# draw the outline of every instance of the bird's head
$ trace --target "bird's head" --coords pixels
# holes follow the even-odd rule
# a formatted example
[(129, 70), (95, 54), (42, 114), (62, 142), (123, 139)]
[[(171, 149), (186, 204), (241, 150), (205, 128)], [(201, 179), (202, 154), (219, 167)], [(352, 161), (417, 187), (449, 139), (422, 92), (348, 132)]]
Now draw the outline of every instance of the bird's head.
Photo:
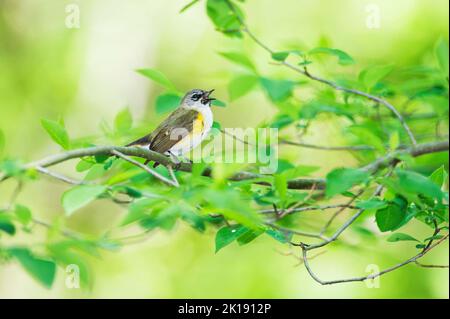
[(194, 89), (190, 91), (183, 97), (182, 104), (184, 107), (196, 109), (199, 108), (211, 107), (211, 101), (215, 100), (215, 98), (210, 97), (210, 96), (214, 90), (207, 91), (199, 89)]

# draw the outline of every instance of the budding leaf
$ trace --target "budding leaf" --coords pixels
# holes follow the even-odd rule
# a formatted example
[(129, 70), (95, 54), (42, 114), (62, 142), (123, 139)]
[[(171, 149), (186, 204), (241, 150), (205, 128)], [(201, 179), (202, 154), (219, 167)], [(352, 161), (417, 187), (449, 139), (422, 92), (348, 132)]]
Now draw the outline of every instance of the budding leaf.
[(334, 56), (338, 58), (338, 62), (339, 64), (344, 66), (349, 65), (351, 65), (355, 63), (354, 59), (348, 54), (346, 52), (336, 49), (330, 48), (326, 48), (320, 47), (322, 48), (316, 48), (310, 51), (309, 53), (310, 55), (319, 54), (325, 54)]
[(137, 72), (146, 77), (152, 80), (162, 86), (171, 91), (177, 91), (174, 84), (161, 72), (157, 70), (153, 69), (141, 69), (137, 70)]
[(69, 137), (67, 132), (65, 128), (62, 124), (55, 121), (50, 120), (46, 119), (42, 119), (41, 124), (43, 127), (54, 141), (58, 144), (64, 149), (69, 149), (70, 145)]
[(420, 242), (420, 241), (413, 237), (407, 234), (401, 233), (394, 233), (386, 240), (389, 242), (407, 241), (413, 241)]
[(369, 178), (370, 174), (362, 170), (357, 169), (345, 168), (340, 168), (334, 170), (327, 175), (326, 180), (326, 193), (327, 197), (331, 197), (344, 192), (356, 185), (365, 182)]
[(67, 216), (70, 216), (74, 212), (79, 209), (85, 206), (94, 200), (106, 191), (106, 186), (100, 185), (82, 185), (71, 189), (64, 193), (62, 197), (62, 204)]

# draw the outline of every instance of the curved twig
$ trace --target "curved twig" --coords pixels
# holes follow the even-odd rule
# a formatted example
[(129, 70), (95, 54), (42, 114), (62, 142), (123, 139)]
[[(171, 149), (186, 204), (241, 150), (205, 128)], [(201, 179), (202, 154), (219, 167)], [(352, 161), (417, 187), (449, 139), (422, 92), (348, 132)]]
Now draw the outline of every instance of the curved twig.
[(343, 283), (358, 282), (377, 278), (387, 273), (391, 272), (411, 263), (416, 263), (418, 259), (420, 259), (434, 248), (439, 245), (443, 242), (448, 239), (449, 235), (448, 234), (424, 251), (407, 260), (377, 273), (365, 276), (345, 279), (325, 281), (320, 279), (312, 270), (309, 264), (308, 259), (307, 253), (308, 251), (307, 247), (303, 246), (301, 247), (302, 249), (303, 260), (306, 268), (311, 277), (316, 281), (322, 285), (330, 285), (334, 284)]

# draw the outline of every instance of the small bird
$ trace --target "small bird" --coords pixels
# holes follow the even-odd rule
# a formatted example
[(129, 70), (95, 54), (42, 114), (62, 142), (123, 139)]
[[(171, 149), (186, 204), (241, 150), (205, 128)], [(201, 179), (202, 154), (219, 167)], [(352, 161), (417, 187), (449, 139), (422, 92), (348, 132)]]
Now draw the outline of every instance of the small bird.
[[(197, 89), (193, 89), (184, 96), (179, 107), (174, 111), (151, 133), (125, 146), (140, 146), (162, 154), (171, 156), (175, 161), (179, 162), (178, 157), (188, 152), (200, 144), (210, 131), (213, 123), (213, 114), (211, 110), (211, 102), (216, 99), (210, 96), (215, 89), (208, 91)], [(160, 164), (155, 162), (154, 167)]]

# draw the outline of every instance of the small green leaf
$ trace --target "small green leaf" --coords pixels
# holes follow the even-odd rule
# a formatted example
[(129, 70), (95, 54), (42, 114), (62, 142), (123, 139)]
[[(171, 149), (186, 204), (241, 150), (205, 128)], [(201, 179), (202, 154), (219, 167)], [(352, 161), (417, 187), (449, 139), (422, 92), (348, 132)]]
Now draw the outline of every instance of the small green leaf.
[(153, 69), (138, 69), (137, 72), (159, 84), (165, 88), (171, 91), (177, 92), (177, 91), (173, 83), (161, 72), (157, 70)]
[(286, 60), (288, 57), (290, 53), (289, 51), (283, 51), (281, 52), (276, 52), (272, 53), (272, 59), (282, 62)]
[(19, 221), (24, 225), (26, 225), (31, 222), (32, 218), (32, 214), (30, 210), (26, 207), (21, 205), (16, 205), (14, 211)]
[(364, 171), (358, 169), (344, 168), (340, 168), (334, 170), (327, 175), (326, 180), (326, 193), (327, 197), (331, 197), (344, 192), (348, 190), (352, 187), (358, 184), (365, 182), (369, 178), (370, 174)]
[(221, 126), (219, 122), (215, 121), (214, 121), (212, 125), (212, 129), (213, 128), (217, 130), (221, 130)]
[(167, 113), (172, 111), (176, 109), (180, 104), (182, 98), (178, 95), (169, 93), (167, 94), (159, 95), (156, 101), (156, 112), (159, 114)]
[(432, 181), (437, 185), (442, 188), (447, 182), (448, 178), (448, 174), (443, 164), (441, 167), (436, 170), (431, 174), (430, 179)]
[(115, 128), (116, 132), (122, 133), (125, 132), (129, 131), (132, 127), (132, 117), (130, 112), (128, 108), (125, 108), (116, 115), (114, 123)]
[(408, 171), (397, 169), (395, 174), (398, 176), (400, 184), (403, 190), (410, 193), (417, 194), (421, 194), (428, 197), (440, 200), (443, 198), (443, 193), (440, 187), (428, 178), (416, 172)]
[(394, 69), (394, 65), (390, 64), (392, 65), (376, 66), (372, 66), (365, 69), (361, 72), (359, 76), (359, 80), (363, 83), (368, 90), (370, 90), (378, 83), (390, 74)]
[[(216, 27), (218, 31), (223, 32), (224, 35), (232, 37), (242, 37), (241, 26), (240, 20), (244, 20), (244, 15), (237, 5), (232, 2), (227, 2), (223, 0), (207, 0), (207, 8), (206, 6), (208, 16)], [(230, 9), (229, 5), (233, 6), (234, 10)]]
[(46, 287), (50, 289), (55, 279), (56, 269), (56, 264), (52, 261), (40, 258), (33, 255), (28, 249), (22, 248), (12, 248), (7, 251), (20, 262), (24, 269), (26, 269), (30, 275)]
[(11, 217), (0, 212), (0, 232), (2, 231), (10, 235), (15, 235), (16, 231), (16, 228), (11, 220)]
[(425, 239), (424, 241), (432, 241), (441, 239), (445, 236), (438, 234), (436, 235), (434, 235)]
[(252, 61), (246, 56), (244, 54), (237, 52), (219, 52), (220, 55), (230, 61), (247, 69), (252, 72), (256, 72), (256, 68)]
[(360, 201), (356, 203), (356, 207), (359, 208), (367, 210), (374, 209), (380, 209), (384, 208), (388, 206), (388, 203), (379, 199), (372, 199), (370, 200), (364, 201)]
[(242, 75), (244, 76), (239, 76), (231, 80), (228, 87), (228, 91), (230, 98), (231, 102), (245, 95), (253, 89), (258, 82), (258, 78), (252, 75)]
[(296, 83), (288, 80), (277, 80), (265, 78), (261, 78), (260, 81), (262, 86), (267, 93), (270, 99), (274, 102), (280, 102), (292, 96), (293, 89)]
[(395, 233), (391, 235), (390, 235), (387, 240), (389, 242), (407, 241), (413, 241), (420, 242), (420, 241), (413, 237), (407, 234), (401, 233)]
[(226, 246), (230, 244), (235, 240), (249, 230), (245, 227), (240, 225), (236, 225), (234, 226), (227, 226), (222, 228), (217, 232), (215, 240), (215, 247), (216, 245), (215, 251), (216, 253)]
[(405, 209), (395, 203), (391, 203), (389, 206), (376, 212), (376, 221), (379, 229), (383, 232), (392, 231), (397, 229), (404, 224), (402, 223), (406, 217), (407, 213)]
[(70, 216), (74, 212), (79, 209), (85, 206), (94, 200), (106, 191), (106, 186), (100, 185), (80, 185), (82, 186), (77, 186), (65, 192), (62, 197), (62, 204), (67, 216)]
[(274, 178), (274, 185), (280, 199), (283, 200), (287, 197), (286, 196), (288, 188), (286, 176), (282, 174), (276, 174)]
[(261, 234), (265, 232), (262, 230), (249, 230), (243, 234), (239, 237), (237, 239), (237, 243), (240, 245), (244, 245), (249, 243), (261, 235)]
[(129, 212), (125, 217), (120, 224), (121, 226), (125, 226), (144, 218), (145, 217), (149, 217), (151, 212), (153, 208), (155, 208), (157, 203), (161, 202), (161, 199), (153, 198), (143, 198), (132, 203), (129, 207)]
[(329, 48), (316, 48), (308, 52), (310, 55), (319, 54), (325, 54), (334, 56), (338, 58), (338, 63), (343, 66), (350, 65), (354, 64), (355, 62), (353, 58), (345, 52), (337, 49)]
[(268, 234), (268, 235), (281, 243), (288, 243), (291, 239), (292, 235), (290, 236), (289, 236), (282, 232), (278, 230), (271, 229), (267, 229), (269, 230), (266, 230), (266, 234)]
[(95, 163), (90, 161), (84, 160), (82, 159), (76, 166), (76, 171), (79, 172), (83, 172), (89, 170)]
[(41, 124), (43, 127), (54, 141), (64, 149), (69, 149), (70, 145), (69, 137), (66, 130), (62, 124), (55, 121), (48, 120), (46, 119), (42, 119)]

